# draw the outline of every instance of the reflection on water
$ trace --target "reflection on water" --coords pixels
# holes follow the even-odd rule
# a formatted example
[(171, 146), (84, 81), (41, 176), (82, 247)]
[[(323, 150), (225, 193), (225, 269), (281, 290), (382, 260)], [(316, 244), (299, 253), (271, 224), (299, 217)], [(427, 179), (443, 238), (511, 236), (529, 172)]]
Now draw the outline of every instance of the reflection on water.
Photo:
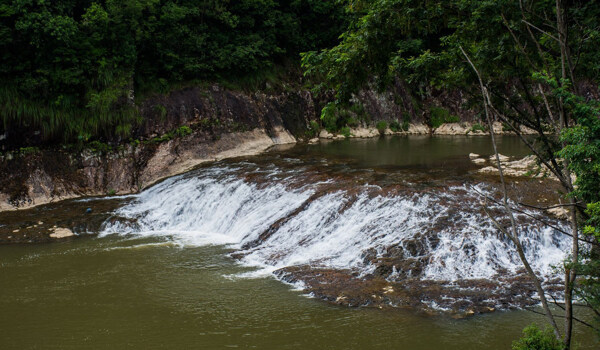
[[(341, 159), (365, 167), (400, 167), (423, 168), (450, 168), (458, 165), (464, 167), (470, 166), (470, 162), (467, 156), (471, 152), (486, 156), (493, 155), (493, 148), (489, 137), (475, 136), (471, 137), (451, 136), (434, 136), (416, 135), (407, 137), (390, 137), (363, 139), (351, 139), (339, 141), (324, 142), (314, 145), (296, 146), (287, 153), (291, 155), (322, 156), (328, 158)], [(530, 153), (518, 138), (513, 136), (504, 136), (497, 139), (499, 153), (507, 156), (522, 157)]]

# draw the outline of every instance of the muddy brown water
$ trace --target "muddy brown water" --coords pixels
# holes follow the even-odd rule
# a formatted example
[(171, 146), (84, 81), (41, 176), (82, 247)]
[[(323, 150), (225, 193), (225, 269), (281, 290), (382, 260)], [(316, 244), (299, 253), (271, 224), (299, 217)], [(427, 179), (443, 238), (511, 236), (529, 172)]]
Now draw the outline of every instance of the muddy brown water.
[[(0, 239), (28, 232), (22, 243), (46, 237), (43, 231), (55, 225), (75, 228), (82, 236), (51, 243), (13, 244), (0, 245), (0, 349), (121, 349), (188, 348), (211, 349), (238, 348), (274, 349), (508, 349), (526, 325), (533, 323), (543, 324), (543, 317), (527, 311), (503, 311), (458, 320), (442, 315), (430, 316), (410, 310), (396, 309), (348, 308), (332, 305), (308, 296), (273, 278), (239, 278), (240, 273), (251, 271), (229, 256), (231, 250), (222, 246), (184, 246), (166, 237), (109, 236), (100, 238), (94, 235), (113, 210), (129, 202), (129, 196), (65, 201), (24, 211), (0, 213)], [(404, 180), (423, 184), (441, 182), (459, 182), (471, 176), (476, 167), (469, 161), (468, 152), (491, 155), (491, 146), (487, 137), (422, 137), (418, 136), (329, 142), (276, 149), (264, 155), (226, 161), (225, 163), (250, 162), (293, 166), (299, 162), (329, 179), (351, 172), (359, 182), (391, 183)], [(528, 150), (514, 137), (501, 137), (500, 152), (512, 156), (525, 156)], [(576, 337), (581, 349), (597, 349), (596, 337), (585, 329), (576, 328)], [(86, 208), (93, 208), (92, 214), (85, 214)]]

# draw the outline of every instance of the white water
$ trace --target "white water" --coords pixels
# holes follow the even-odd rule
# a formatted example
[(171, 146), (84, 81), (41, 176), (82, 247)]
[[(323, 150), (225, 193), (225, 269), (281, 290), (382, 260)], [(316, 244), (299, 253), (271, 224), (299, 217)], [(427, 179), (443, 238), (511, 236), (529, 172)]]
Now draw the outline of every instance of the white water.
[[(279, 268), (308, 264), (314, 266), (356, 270), (364, 274), (372, 272), (375, 267), (364, 259), (365, 252), (370, 251), (381, 257), (391, 245), (405, 247), (416, 240), (423, 247), (416, 253), (426, 257), (427, 263), (419, 278), (452, 281), (460, 279), (493, 278), (501, 272), (515, 273), (522, 265), (511, 243), (500, 235), (480, 209), (479, 194), (466, 187), (439, 188), (403, 195), (378, 195), (373, 191), (377, 186), (361, 185), (357, 192), (350, 194), (341, 189), (325, 193), (310, 201), (312, 195), (321, 194), (319, 185), (303, 179), (304, 174), (300, 171), (283, 173), (275, 167), (260, 176), (270, 179), (268, 185), (251, 183), (241, 178), (245, 171), (241, 168), (216, 166), (211, 168), (169, 179), (137, 195), (134, 201), (115, 212), (117, 218), (106, 223), (102, 234), (124, 234), (166, 236), (180, 244), (189, 245), (230, 245), (244, 253), (241, 263), (260, 268), (260, 273), (269, 273)], [(560, 263), (569, 241), (551, 229), (519, 217), (522, 229), (520, 233), (529, 261), (542, 276), (549, 277), (554, 274), (552, 266)], [(278, 220), (284, 220), (272, 228), (270, 236), (252, 248), (242, 249), (244, 245), (255, 241)], [(479, 186), (477, 191), (486, 192), (485, 188)]]

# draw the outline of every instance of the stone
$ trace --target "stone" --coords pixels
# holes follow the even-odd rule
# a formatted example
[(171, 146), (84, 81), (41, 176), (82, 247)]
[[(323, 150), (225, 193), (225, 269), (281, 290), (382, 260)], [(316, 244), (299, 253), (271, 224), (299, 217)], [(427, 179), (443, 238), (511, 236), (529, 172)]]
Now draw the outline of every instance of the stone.
[(435, 134), (446, 135), (463, 135), (467, 134), (470, 130), (470, 127), (464, 126), (459, 123), (446, 123), (444, 124), (443, 124), (434, 131)]
[(471, 153), (470, 152), (469, 157), (472, 161), (473, 160), (477, 158), (480, 158), (481, 156), (479, 154)]
[(552, 208), (547, 210), (550, 214), (560, 219), (568, 219), (569, 215), (569, 212), (568, 207), (555, 207), (557, 208)]
[(74, 234), (70, 229), (64, 228), (54, 228), (52, 233), (50, 235), (51, 238), (64, 238), (74, 236)]
[(324, 138), (331, 139), (333, 138), (333, 134), (330, 133), (326, 130), (321, 130), (320, 135), (319, 133), (319, 138)]
[(376, 137), (380, 136), (379, 131), (375, 128), (364, 128), (360, 127), (351, 130), (351, 137), (360, 138), (367, 138)]
[[(498, 155), (499, 157), (501, 162), (506, 162), (510, 160), (510, 158), (504, 155), (500, 154)], [(495, 155), (491, 155), (489, 159), (490, 161), (494, 162), (496, 161), (496, 157)]]

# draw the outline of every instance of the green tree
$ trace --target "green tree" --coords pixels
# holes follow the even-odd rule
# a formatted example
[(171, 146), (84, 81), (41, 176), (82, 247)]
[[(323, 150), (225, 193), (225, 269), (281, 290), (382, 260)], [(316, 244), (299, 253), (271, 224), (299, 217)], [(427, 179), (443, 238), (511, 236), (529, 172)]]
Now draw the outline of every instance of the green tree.
[[(586, 205), (598, 201), (590, 195), (598, 192), (597, 164), (598, 135), (589, 121), (597, 122), (599, 115), (584, 104), (574, 104), (572, 99), (592, 95), (600, 77), (599, 52), (596, 46), (600, 33), (600, 3), (584, 1), (507, 1), (477, 1), (473, 0), (447, 1), (380, 0), (347, 2), (352, 22), (342, 35), (340, 44), (329, 49), (304, 53), (301, 60), (306, 73), (318, 81), (317, 90), (336, 89), (336, 105), (343, 105), (359, 90), (370, 85), (385, 86), (398, 79), (409, 85), (415, 103), (426, 115), (429, 110), (421, 105), (436, 89), (459, 89), (469, 96), (471, 106), (490, 109), (491, 117), (502, 122), (522, 137), (519, 126), (523, 125), (537, 131), (536, 142), (521, 137), (538, 158), (559, 180), (569, 198), (572, 243), (571, 257), (564, 263), (566, 312), (564, 344), (568, 348), (571, 343), (573, 315), (572, 298), (578, 274), (583, 273), (579, 245), (581, 229), (579, 225), (586, 216)], [(562, 338), (554, 316), (547, 307), (546, 313), (557, 338)], [(431, 125), (440, 120), (438, 112), (427, 116)], [(571, 171), (578, 176), (577, 189), (571, 181)], [(556, 153), (564, 148), (562, 160)], [(596, 245), (598, 238), (588, 237)], [(586, 107), (589, 113), (582, 113)]]
[(6, 0), (0, 6), (0, 134), (8, 133), (14, 147), (35, 143), (99, 139), (117, 141), (131, 133), (140, 122), (135, 102), (148, 93), (168, 92), (171, 87), (186, 82), (234, 80), (261, 74), (279, 66), (299, 64), (298, 52), (322, 48), (335, 43), (345, 20), (343, 8), (336, 3), (313, 0), (243, 0), (239, 1), (193, 0), (60, 0)]

